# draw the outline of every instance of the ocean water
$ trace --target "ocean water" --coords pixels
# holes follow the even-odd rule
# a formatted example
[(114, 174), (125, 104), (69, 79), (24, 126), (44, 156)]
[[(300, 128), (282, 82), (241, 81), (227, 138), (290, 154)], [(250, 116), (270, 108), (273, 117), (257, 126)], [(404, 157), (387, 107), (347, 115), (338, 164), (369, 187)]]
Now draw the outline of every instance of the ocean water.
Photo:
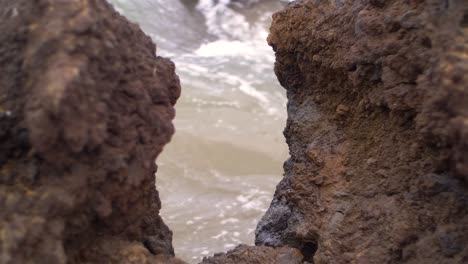
[(280, 0), (174, 0), (170, 1), (156, 0), (110, 0), (115, 8), (132, 21), (136, 22), (157, 44), (158, 55), (169, 57), (175, 62), (182, 86), (182, 95), (176, 106), (177, 116), (175, 121), (176, 133), (171, 143), (167, 145), (158, 160), (157, 187), (160, 192), (163, 207), (161, 215), (174, 233), (174, 245), (177, 255), (190, 263), (197, 263), (203, 257), (231, 249), (240, 243), (253, 244), (256, 224), (269, 205), (276, 185), (282, 177), (282, 163), (288, 156), (286, 143), (282, 134), (286, 118), (286, 93), (279, 85), (273, 72), (274, 54), (266, 42), (272, 13), (284, 5)]

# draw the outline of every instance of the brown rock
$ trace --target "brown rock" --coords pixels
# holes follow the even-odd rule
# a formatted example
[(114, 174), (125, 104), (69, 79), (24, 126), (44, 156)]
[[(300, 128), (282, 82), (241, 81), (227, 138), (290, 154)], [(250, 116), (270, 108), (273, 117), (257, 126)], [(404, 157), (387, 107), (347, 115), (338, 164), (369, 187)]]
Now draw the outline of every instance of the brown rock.
[[(278, 247), (288, 246), (300, 249), (308, 263), (465, 263), (468, 258), (468, 195), (466, 188), (468, 177), (468, 60), (467, 1), (411, 1), (389, 0), (323, 1), (305, 0), (295, 2), (273, 16), (273, 22), (268, 40), (276, 53), (275, 73), (288, 94), (288, 122), (284, 133), (292, 155), (285, 164), (285, 176), (278, 186), (272, 204), (256, 229), (256, 244)], [(311, 105), (319, 93), (322, 104)], [(335, 118), (346, 115), (346, 120)]]
[[(155, 159), (173, 133), (174, 105), (180, 93), (180, 87), (173, 63), (156, 55), (155, 45), (139, 28), (115, 12), (105, 0), (4, 0), (0, 7), (0, 156), (0, 263), (170, 263), (156, 261), (164, 255), (173, 255), (172, 234), (159, 216), (160, 202), (155, 186)], [(151, 251), (145, 247), (144, 241), (151, 241)]]
[(349, 110), (349, 109), (350, 108), (345, 105), (342, 104), (338, 105), (338, 106), (336, 110), (336, 114), (339, 116), (343, 116), (347, 114), (348, 114)]
[(273, 264), (299, 264), (303, 263), (303, 257), (299, 250), (292, 248), (284, 247), (280, 248), (258, 247), (244, 245), (240, 245), (225, 254), (221, 253), (216, 254), (212, 257), (206, 258), (206, 256), (200, 264), (266, 264), (264, 263)]

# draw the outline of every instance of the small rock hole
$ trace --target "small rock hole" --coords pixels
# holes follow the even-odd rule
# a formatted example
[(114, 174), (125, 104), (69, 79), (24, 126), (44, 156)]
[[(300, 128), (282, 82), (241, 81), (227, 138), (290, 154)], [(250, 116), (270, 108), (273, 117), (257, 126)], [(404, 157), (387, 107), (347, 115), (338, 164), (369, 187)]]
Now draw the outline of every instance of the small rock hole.
[(460, 23), (461, 27), (466, 28), (468, 27), (468, 10), (466, 11), (465, 12), (465, 13)]
[(305, 241), (301, 249), (301, 253), (303, 254), (304, 258), (304, 262), (313, 263), (313, 258), (318, 248), (317, 243), (314, 241), (307, 241), (306, 243)]
[(353, 72), (357, 70), (357, 64), (355, 63), (350, 63), (352, 64), (348, 65), (348, 69), (347, 67), (348, 71), (349, 71)]
[(428, 37), (424, 37), (421, 42), (422, 46), (423, 46), (429, 49), (432, 48), (432, 42), (430, 38)]

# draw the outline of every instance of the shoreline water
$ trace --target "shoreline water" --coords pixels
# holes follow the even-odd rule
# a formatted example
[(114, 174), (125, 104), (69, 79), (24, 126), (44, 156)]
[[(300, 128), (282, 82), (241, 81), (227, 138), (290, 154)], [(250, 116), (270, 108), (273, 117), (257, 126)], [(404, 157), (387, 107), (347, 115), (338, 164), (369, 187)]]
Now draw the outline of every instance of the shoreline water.
[(175, 120), (176, 134), (157, 161), (159, 166), (157, 186), (160, 193), (163, 206), (161, 214), (174, 233), (174, 245), (177, 255), (189, 262), (196, 263), (204, 256), (228, 250), (241, 243), (253, 244), (255, 227), (270, 203), (275, 187), (282, 177), (282, 165), (287, 156), (287, 147), (281, 132), (286, 124), (286, 99), (284, 89), (279, 85), (273, 72), (274, 54), (266, 41), (272, 13), (283, 6), (279, 1), (254, 1), (248, 8), (232, 5), (227, 1), (200, 0), (197, 5), (185, 5), (177, 1), (169, 6), (162, 0), (113, 0), (116, 8), (130, 19), (140, 24), (145, 32), (151, 36), (158, 45), (158, 52), (174, 61), (183, 88), (182, 95), (176, 106), (177, 115)]

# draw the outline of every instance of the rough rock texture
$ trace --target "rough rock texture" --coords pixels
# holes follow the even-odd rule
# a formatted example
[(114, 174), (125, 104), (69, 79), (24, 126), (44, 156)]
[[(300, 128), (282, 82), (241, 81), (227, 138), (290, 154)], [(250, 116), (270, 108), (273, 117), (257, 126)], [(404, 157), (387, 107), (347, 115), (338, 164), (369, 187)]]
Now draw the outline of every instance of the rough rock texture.
[(464, 0), (375, 0), (323, 1), (307, 0), (295, 2), (274, 15), (269, 42), (276, 52), (275, 71), (281, 84), (287, 89), (289, 118), (284, 132), (290, 149), (291, 158), (285, 163), (285, 177), (278, 186), (271, 206), (256, 229), (256, 245), (291, 246), (301, 250), (306, 261), (317, 263), (468, 263), (468, 2)]
[(180, 87), (173, 63), (155, 55), (155, 45), (139, 28), (115, 12), (105, 0), (0, 0), (0, 242), (0, 263), (171, 263), (162, 255), (173, 256), (172, 234), (159, 216), (161, 205), (155, 186), (156, 157), (173, 134), (174, 105), (180, 93)]
[(204, 258), (200, 264), (299, 264), (303, 263), (303, 257), (299, 250), (297, 249), (287, 247), (277, 248), (277, 249), (269, 247), (258, 247), (243, 245), (239, 245), (234, 249), (225, 254), (221, 253), (209, 258)]

